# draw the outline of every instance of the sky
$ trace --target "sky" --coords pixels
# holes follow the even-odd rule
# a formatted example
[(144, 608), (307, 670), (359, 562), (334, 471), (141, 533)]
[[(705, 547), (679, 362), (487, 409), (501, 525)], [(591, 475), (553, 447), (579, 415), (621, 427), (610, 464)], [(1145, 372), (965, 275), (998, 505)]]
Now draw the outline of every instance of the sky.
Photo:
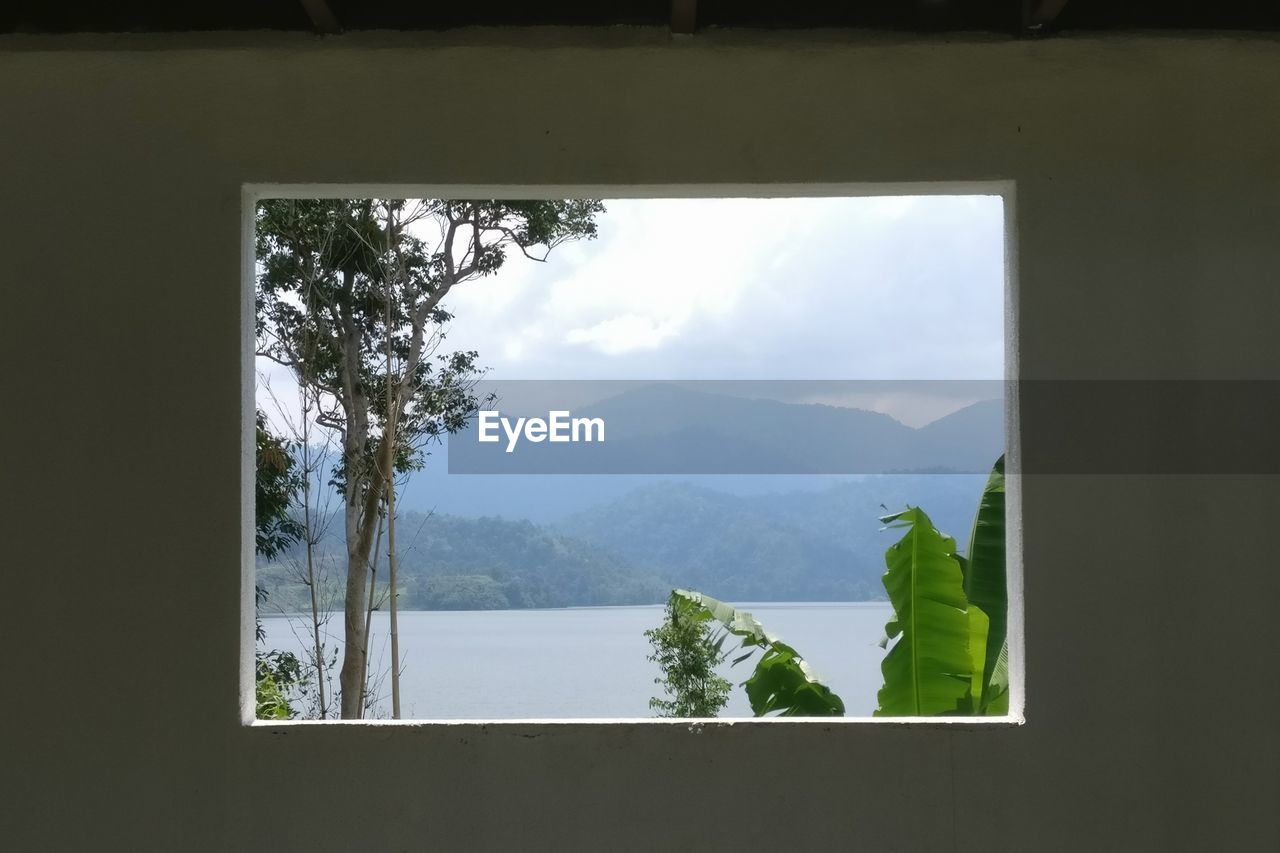
[[(512, 254), (497, 275), (462, 283), (443, 304), (454, 316), (442, 351), (475, 349), (493, 379), (754, 379), (999, 380), (1004, 376), (1004, 247), (1002, 200), (997, 196), (748, 199), (634, 199), (606, 201), (597, 239), (559, 246), (543, 264)], [(916, 426), (973, 402), (973, 384), (911, 383), (801, 400), (874, 408)], [(290, 383), (280, 371), (261, 366), (279, 395)]]

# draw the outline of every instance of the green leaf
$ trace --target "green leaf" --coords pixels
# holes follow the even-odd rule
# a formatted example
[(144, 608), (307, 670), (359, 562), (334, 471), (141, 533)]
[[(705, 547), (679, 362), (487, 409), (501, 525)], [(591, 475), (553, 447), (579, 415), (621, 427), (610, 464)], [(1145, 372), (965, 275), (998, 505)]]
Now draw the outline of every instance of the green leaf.
[[(755, 716), (774, 714), (781, 716), (844, 716), (845, 708), (842, 699), (827, 687), (798, 652), (771, 633), (748, 612), (739, 610), (726, 603), (697, 592), (679, 589), (672, 591), (671, 603), (688, 611), (695, 618), (717, 620), (729, 632), (741, 638), (741, 647), (763, 650), (753, 673), (743, 684)], [(735, 663), (746, 658), (744, 654)]]
[(998, 659), (1005, 646), (1007, 627), (1007, 596), (1004, 456), (1000, 456), (995, 464), (982, 495), (971, 535), (964, 575), (964, 591), (969, 602), (978, 607), (986, 614), (990, 621), (981, 673), (982, 691), (975, 691), (975, 697), (987, 694), (994, 675)]
[(256, 682), (256, 718), (260, 720), (286, 720), (292, 716), (292, 710), (282, 689), (277, 681), (268, 675), (259, 677)]
[(989, 634), (989, 618), (981, 609), (971, 603), (968, 611), (969, 625), (969, 643), (970, 663), (972, 668), (970, 692), (971, 696), (970, 713), (976, 713), (975, 709), (980, 708), (984, 693), (983, 670)]
[(984, 691), (980, 713), (989, 716), (1006, 716), (1009, 712), (1008, 657), (1007, 637), (998, 653), (992, 675)]
[(895, 613), (885, 630), (890, 639), (901, 636), (882, 661), (884, 685), (880, 691), (876, 716), (930, 716), (953, 713), (964, 709), (969, 700), (974, 666), (970, 658), (970, 620), (960, 564), (955, 557), (955, 541), (937, 530), (927, 515), (917, 507), (881, 519), (892, 526), (907, 528), (902, 539), (886, 551), (887, 571), (882, 579)]

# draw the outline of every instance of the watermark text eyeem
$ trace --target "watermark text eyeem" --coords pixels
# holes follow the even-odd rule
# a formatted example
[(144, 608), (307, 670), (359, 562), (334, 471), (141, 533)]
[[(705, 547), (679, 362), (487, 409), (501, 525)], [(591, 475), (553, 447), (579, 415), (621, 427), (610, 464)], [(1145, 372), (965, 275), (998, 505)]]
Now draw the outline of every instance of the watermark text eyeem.
[(505, 453), (512, 453), (521, 438), (534, 443), (549, 441), (554, 443), (571, 442), (605, 442), (605, 421), (601, 418), (572, 417), (571, 412), (564, 410), (549, 411), (546, 419), (534, 417), (530, 418), (521, 417), (514, 420), (502, 416), (499, 411), (481, 410), (478, 417), (478, 441), (484, 443), (498, 443), (502, 438), (498, 430), (505, 434), (506, 442)]

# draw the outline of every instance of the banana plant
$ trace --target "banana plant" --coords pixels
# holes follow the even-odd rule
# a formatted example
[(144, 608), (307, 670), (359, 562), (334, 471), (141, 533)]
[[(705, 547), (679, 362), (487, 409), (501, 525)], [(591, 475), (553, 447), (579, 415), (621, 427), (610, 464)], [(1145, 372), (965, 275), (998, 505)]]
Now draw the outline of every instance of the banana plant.
[[(972, 696), (971, 713), (1002, 716), (1008, 713), (1007, 577), (1006, 570), (1006, 517), (1004, 459), (1002, 455), (996, 462), (983, 492), (973, 526), (966, 560), (961, 561), (965, 576), (965, 592), (971, 606), (984, 613), (990, 623), (984, 636), (975, 637), (973, 644), (975, 653), (975, 689)], [(980, 668), (976, 662), (978, 645), (983, 649)]]
[(883, 581), (895, 613), (886, 627), (887, 639), (898, 641), (887, 653), (881, 665), (885, 683), (879, 693), (878, 716), (929, 716), (958, 712), (972, 688), (973, 664), (970, 633), (981, 626), (973, 626), (963, 586), (965, 577), (956, 556), (955, 540), (939, 532), (921, 508), (911, 508), (881, 519), (891, 528), (906, 527), (904, 537), (886, 551), (887, 569)]
[[(889, 527), (906, 530), (901, 540), (887, 550), (884, 583), (894, 610), (881, 645), (897, 640), (882, 662), (884, 685), (878, 695), (877, 716), (1006, 715), (1009, 708), (1004, 456), (995, 463), (980, 500), (966, 555), (959, 553), (954, 539), (937, 530), (926, 513), (916, 506), (880, 519)], [(717, 651), (730, 635), (740, 638), (744, 653), (733, 661), (734, 666), (760, 652), (753, 675), (743, 683), (755, 716), (844, 716), (844, 702), (817, 677), (801, 655), (768, 631), (751, 614), (698, 592), (674, 589), (670, 603), (694, 621), (718, 621), (724, 630), (716, 640)]]
[(841, 698), (822, 682), (799, 653), (770, 632), (748, 612), (737, 609), (726, 603), (694, 591), (678, 589), (672, 592), (670, 603), (689, 618), (699, 621), (718, 621), (724, 630), (715, 641), (718, 651), (730, 635), (741, 638), (740, 650), (747, 650), (732, 661), (734, 666), (759, 653), (753, 674), (743, 684), (754, 716), (844, 716), (845, 707)]
[(958, 553), (955, 540), (937, 530), (922, 509), (912, 508), (881, 518), (890, 528), (905, 528), (904, 537), (885, 552), (887, 569), (883, 581), (895, 613), (886, 627), (886, 641), (899, 639), (882, 660), (883, 681), (876, 716), (1003, 715), (1008, 713), (1007, 638), (1007, 600), (1005, 567), (1004, 474), (1002, 456), (996, 463), (986, 485), (975, 520), (967, 557)]

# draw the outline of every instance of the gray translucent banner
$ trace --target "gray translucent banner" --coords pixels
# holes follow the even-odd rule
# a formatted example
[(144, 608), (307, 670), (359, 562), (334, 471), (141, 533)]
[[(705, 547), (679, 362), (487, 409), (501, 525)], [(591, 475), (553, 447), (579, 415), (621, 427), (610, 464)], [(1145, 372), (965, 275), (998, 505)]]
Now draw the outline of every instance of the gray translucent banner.
[(724, 381), (510, 381), (485, 384), (497, 397), (488, 410), (447, 443), (450, 474), (808, 474), (985, 473), (1006, 447), (1006, 423), (1018, 424), (1020, 452), (1015, 474), (1183, 474), (1280, 475), (1276, 436), (1280, 420), (1280, 380), (1193, 380), (850, 381), (730, 380)]
[(512, 381), (488, 383), (479, 389), (496, 397), (465, 430), (448, 441), (449, 474), (789, 474), (920, 473), (979, 473), (988, 471), (1004, 447), (1004, 385), (1000, 382), (726, 380), (722, 381)]

